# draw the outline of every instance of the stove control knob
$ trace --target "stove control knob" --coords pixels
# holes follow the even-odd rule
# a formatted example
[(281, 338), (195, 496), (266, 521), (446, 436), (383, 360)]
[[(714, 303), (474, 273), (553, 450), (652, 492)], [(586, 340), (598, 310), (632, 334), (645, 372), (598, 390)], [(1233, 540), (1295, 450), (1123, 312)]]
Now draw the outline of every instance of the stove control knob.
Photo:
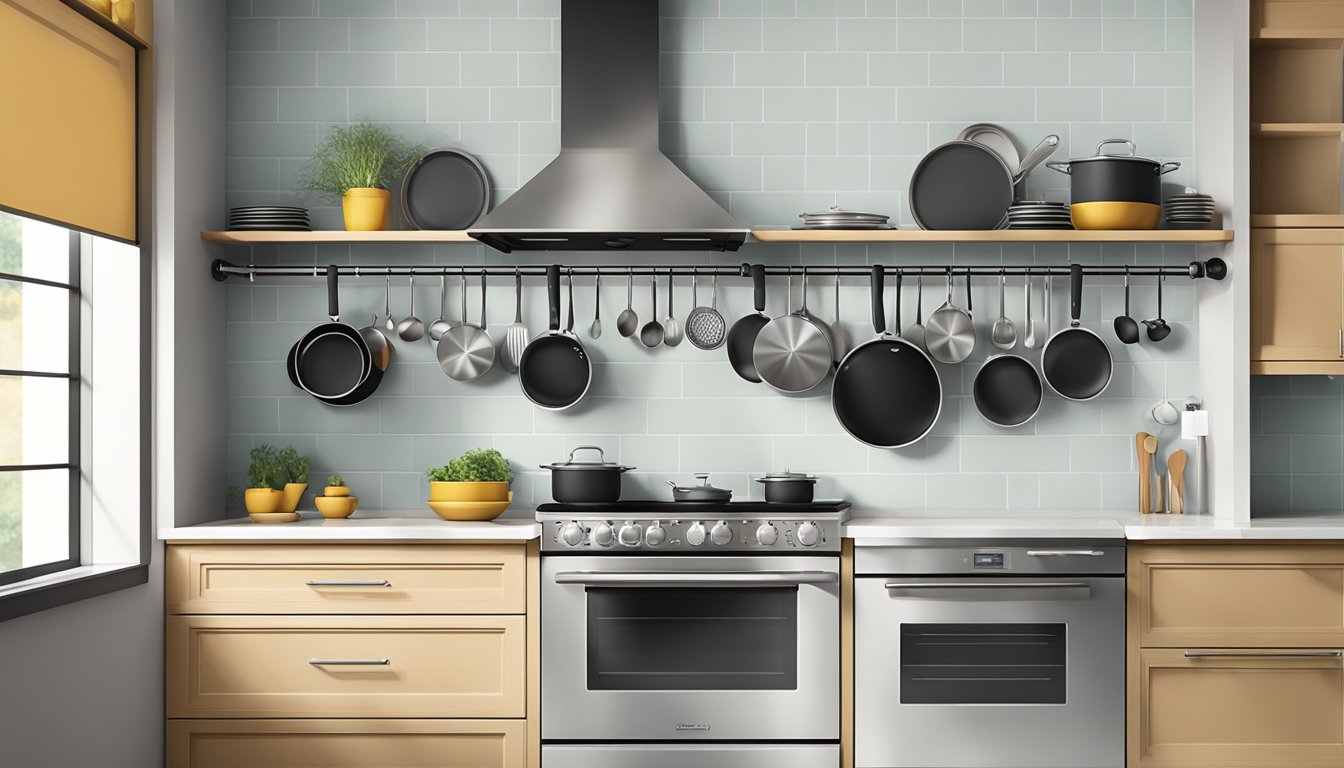
[(764, 522), (756, 529), (756, 539), (759, 544), (763, 546), (773, 546), (778, 540), (778, 530), (775, 526), (768, 522)]
[(666, 529), (661, 526), (660, 522), (655, 520), (650, 524), (649, 528), (645, 531), (644, 538), (647, 545), (652, 546), (658, 546), (666, 542), (667, 537), (666, 533)]
[(798, 525), (796, 534), (798, 542), (805, 547), (812, 547), (817, 545), (820, 539), (820, 531), (817, 525), (813, 522), (804, 522)]
[(637, 547), (640, 543), (642, 535), (642, 526), (628, 521), (618, 530), (617, 539), (622, 546), (631, 547)]
[(560, 533), (560, 538), (563, 543), (569, 546), (579, 546), (584, 542), (585, 536), (585, 532), (582, 526), (576, 522), (568, 522), (562, 527)]
[(685, 531), (685, 539), (688, 545), (693, 546), (700, 546), (706, 541), (706, 531), (703, 525), (699, 522), (695, 522)]
[(733, 532), (726, 522), (720, 521), (713, 526), (710, 532), (710, 538), (713, 544), (721, 546), (730, 543), (733, 537)]
[(602, 522), (594, 529), (593, 536), (595, 542), (599, 545), (605, 547), (611, 546), (615, 540), (615, 534), (611, 525), (609, 522)]

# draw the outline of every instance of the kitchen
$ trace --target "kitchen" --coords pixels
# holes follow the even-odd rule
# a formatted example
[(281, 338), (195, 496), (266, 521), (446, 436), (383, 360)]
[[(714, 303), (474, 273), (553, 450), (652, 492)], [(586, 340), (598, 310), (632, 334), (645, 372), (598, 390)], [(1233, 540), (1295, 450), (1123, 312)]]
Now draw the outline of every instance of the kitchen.
[[(93, 497), (130, 500), (125, 532), (117, 554), (74, 552), (85, 567), (124, 562), (136, 581), (66, 598), (22, 596), (22, 580), (0, 582), (0, 646), (13, 649), (0, 752), (13, 765), (386, 765), (620, 765), (1035, 766), (1334, 765), (1344, 762), (1338, 573), (1344, 568), (1344, 393), (1338, 389), (1340, 52), (1344, 5), (1273, 0), (671, 0), (617, 4), (576, 0), (242, 0), (206, 4), (140, 0), (131, 29), (56, 0), (14, 7), (66, 8), (139, 51), (139, 203), (131, 242), (144, 257), (141, 361), (140, 465), (119, 472), (141, 482), (111, 493), (93, 476)], [(390, 215), (362, 231), (336, 197), (302, 193), (331, 138), (367, 125), (427, 161), (388, 181)], [(1087, 189), (1094, 169), (1147, 173), (1162, 220), (1097, 225), (1085, 216), (1135, 199)], [(321, 340), (356, 358), (353, 377), (325, 385), (302, 340)], [(16, 190), (0, 206), (97, 234), (112, 229), (28, 203)], [(453, 498), (459, 480), (494, 480), (493, 500)], [(294, 523), (280, 507), (285, 481), (303, 479)], [(106, 466), (93, 423), (88, 466)], [(24, 542), (44, 528), (23, 504)]]

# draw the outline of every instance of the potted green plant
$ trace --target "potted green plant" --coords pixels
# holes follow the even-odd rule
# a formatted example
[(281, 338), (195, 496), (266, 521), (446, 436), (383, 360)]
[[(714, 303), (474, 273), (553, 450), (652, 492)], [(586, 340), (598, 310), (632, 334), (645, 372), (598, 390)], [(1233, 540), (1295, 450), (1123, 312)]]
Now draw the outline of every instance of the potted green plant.
[(283, 494), (279, 487), (281, 481), (279, 455), (276, 449), (265, 443), (253, 447), (249, 453), (249, 466), (248, 470), (249, 486), (244, 493), (244, 503), (249, 514), (267, 514), (277, 512), (283, 499)]
[(308, 479), (310, 468), (309, 461), (306, 456), (301, 456), (291, 444), (277, 453), (277, 460), (279, 464), (281, 479), (284, 483), (282, 500), (279, 511), (284, 512), (295, 512), (308, 486)]
[(324, 496), (329, 497), (340, 497), (349, 496), (350, 491), (346, 485), (343, 477), (338, 474), (328, 475), (326, 486), (324, 490)]
[(444, 466), (429, 469), (426, 474), (430, 481), (430, 500), (452, 502), (484, 502), (505, 501), (509, 500), (509, 485), (513, 478), (513, 473), (508, 462), (497, 449), (476, 449), (467, 451)]
[(385, 127), (363, 121), (335, 127), (322, 141), (298, 182), (300, 188), (329, 198), (341, 200), (346, 231), (370, 231), (386, 229), (390, 198), (390, 186), (406, 172), (423, 152), (423, 147), (409, 145)]
[(345, 484), (343, 477), (339, 475), (332, 475), (327, 478), (327, 483), (323, 495), (314, 498), (314, 502), (320, 514), (326, 518), (347, 518), (355, 511), (359, 501), (358, 497), (350, 495), (350, 490)]

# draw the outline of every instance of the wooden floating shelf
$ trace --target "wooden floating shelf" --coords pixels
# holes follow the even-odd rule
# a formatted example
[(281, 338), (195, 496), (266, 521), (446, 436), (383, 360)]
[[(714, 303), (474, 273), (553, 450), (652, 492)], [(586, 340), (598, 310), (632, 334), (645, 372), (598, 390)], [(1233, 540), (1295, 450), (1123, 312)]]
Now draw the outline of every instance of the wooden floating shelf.
[(1310, 137), (1319, 137), (1338, 136), (1344, 133), (1344, 123), (1260, 123), (1252, 126), (1252, 133), (1256, 135), (1279, 135), (1287, 137), (1295, 136)]
[[(750, 233), (761, 243), (924, 243), (947, 242), (1016, 243), (1093, 243), (1104, 242), (1125, 243), (1225, 243), (1234, 240), (1234, 232), (1229, 230), (1006, 230), (972, 231), (874, 230), (816, 230), (764, 229)], [(203, 231), (200, 236), (206, 241), (228, 245), (313, 244), (476, 243), (465, 231), (403, 231), (351, 232), (335, 230), (304, 232), (249, 231)]]
[(1257, 31), (1253, 30), (1251, 38), (1253, 44), (1259, 41), (1327, 41), (1344, 39), (1344, 28), (1295, 29), (1285, 28), (1283, 29), (1262, 29)]
[(137, 50), (148, 50), (149, 44), (135, 33), (118, 25), (81, 0), (61, 0), (62, 4), (73, 10)]
[(1258, 214), (1251, 216), (1251, 227), (1258, 228), (1344, 228), (1344, 214)]

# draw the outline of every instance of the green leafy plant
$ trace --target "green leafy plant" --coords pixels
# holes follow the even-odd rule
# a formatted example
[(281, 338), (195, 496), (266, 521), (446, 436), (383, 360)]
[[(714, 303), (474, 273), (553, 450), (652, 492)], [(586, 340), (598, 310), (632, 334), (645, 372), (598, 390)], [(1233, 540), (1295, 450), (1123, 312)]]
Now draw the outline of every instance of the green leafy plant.
[(290, 445), (279, 451), (277, 457), (281, 472), (281, 481), (288, 483), (306, 484), (309, 478), (310, 464), (307, 457), (300, 455), (294, 447)]
[(497, 449), (477, 449), (467, 451), (444, 466), (428, 469), (426, 475), (431, 481), (442, 482), (512, 482), (513, 473), (508, 462)]
[(267, 488), (279, 490), (283, 487), (284, 480), (278, 451), (270, 445), (263, 443), (252, 448), (249, 453), (249, 461), (248, 476), (250, 488)]
[(423, 152), (423, 147), (410, 145), (386, 128), (372, 123), (362, 121), (337, 127), (320, 142), (316, 153), (305, 168), (298, 180), (299, 188), (327, 197), (339, 199), (351, 188), (389, 188), (393, 182), (408, 170)]
[(327, 486), (332, 487), (341, 487), (345, 485), (345, 481), (341, 475), (330, 475), (327, 479)]

